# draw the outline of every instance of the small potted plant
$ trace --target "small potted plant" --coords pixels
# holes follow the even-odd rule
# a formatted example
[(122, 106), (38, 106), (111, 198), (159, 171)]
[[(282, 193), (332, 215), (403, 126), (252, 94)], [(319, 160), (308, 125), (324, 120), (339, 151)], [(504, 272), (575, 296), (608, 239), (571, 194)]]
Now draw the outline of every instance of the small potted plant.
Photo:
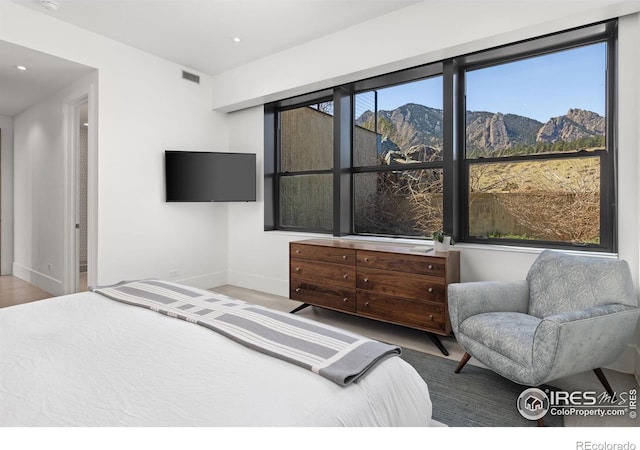
[(432, 233), (432, 237), (434, 242), (434, 247), (436, 252), (443, 252), (445, 253), (449, 251), (450, 246), (455, 245), (455, 242), (451, 236), (446, 234), (441, 230), (437, 230)]

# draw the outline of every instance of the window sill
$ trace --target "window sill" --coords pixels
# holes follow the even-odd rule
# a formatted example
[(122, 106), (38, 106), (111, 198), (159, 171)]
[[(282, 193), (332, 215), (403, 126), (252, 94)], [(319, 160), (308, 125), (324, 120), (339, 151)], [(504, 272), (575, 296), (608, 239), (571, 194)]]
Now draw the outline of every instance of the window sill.
[[(365, 242), (395, 244), (402, 244), (413, 245), (417, 247), (433, 247), (433, 241), (429, 239), (394, 238), (390, 237), (348, 235), (340, 237), (335, 237), (329, 234), (278, 230), (267, 230), (264, 234), (279, 236), (289, 236), (304, 239), (324, 239), (349, 240)], [(529, 247), (509, 245), (483, 244), (458, 242), (453, 247), (454, 250), (467, 251), (487, 251), (505, 253), (539, 254), (547, 248), (541, 247)], [(564, 253), (587, 256), (611, 258), (618, 258), (618, 253), (613, 253), (565, 249), (560, 249)]]

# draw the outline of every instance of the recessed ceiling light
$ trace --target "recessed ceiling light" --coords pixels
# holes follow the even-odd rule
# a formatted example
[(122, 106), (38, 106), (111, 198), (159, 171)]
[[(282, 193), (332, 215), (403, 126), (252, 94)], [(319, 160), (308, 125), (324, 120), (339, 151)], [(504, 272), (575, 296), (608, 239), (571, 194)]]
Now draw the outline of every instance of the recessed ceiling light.
[(237, 43), (241, 42), (241, 38), (239, 37), (234, 37), (232, 38), (233, 42)]
[(54, 1), (50, 0), (40, 0), (40, 2), (41, 6), (50, 11), (57, 11), (59, 7), (59, 4)]
[(27, 69), (27, 67), (22, 65), (14, 65), (14, 69), (15, 68), (18, 70), (22, 71), (26, 71)]

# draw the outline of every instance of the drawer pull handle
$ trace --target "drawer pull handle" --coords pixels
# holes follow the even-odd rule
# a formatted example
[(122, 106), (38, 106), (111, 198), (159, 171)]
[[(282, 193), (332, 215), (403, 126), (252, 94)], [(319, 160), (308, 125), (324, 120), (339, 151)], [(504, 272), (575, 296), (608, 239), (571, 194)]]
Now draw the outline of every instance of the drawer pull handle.
[(343, 277), (345, 279), (349, 278), (348, 277), (348, 274), (344, 274)]
[(431, 264), (429, 264), (428, 267), (429, 270), (433, 269), (433, 265)]
[(364, 281), (366, 283), (370, 280), (368, 278), (364, 278), (363, 282)]
[(346, 255), (344, 255), (342, 256), (343, 260), (345, 260), (349, 257)]
[(300, 272), (301, 270), (301, 268), (300, 267), (296, 267), (295, 270), (296, 272)]
[(429, 315), (429, 320), (433, 320), (433, 315)]
[(429, 293), (432, 293), (433, 292), (433, 288), (431, 287), (429, 287), (428, 290)]
[(366, 307), (370, 306), (369, 305), (369, 302), (365, 302), (364, 305)]
[(301, 292), (302, 289), (300, 288), (296, 288), (296, 292)]
[(344, 299), (343, 297), (343, 302), (345, 302), (345, 304), (348, 300), (349, 299), (345, 297)]
[(366, 256), (364, 259), (365, 262), (368, 262), (369, 260), (368, 256), (367, 258)]
[(296, 253), (299, 254), (301, 253), (301, 250), (300, 249), (296, 249)]

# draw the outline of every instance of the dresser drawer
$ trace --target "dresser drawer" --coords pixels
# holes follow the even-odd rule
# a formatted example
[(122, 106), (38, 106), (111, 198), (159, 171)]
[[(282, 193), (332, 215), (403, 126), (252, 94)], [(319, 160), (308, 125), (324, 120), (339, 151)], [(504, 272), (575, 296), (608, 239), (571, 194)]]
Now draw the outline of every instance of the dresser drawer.
[(362, 250), (357, 252), (357, 264), (359, 268), (372, 268), (428, 275), (436, 277), (444, 277), (446, 268), (444, 259), (427, 257), (423, 256), (381, 252), (377, 251), (364, 251)]
[(301, 244), (293, 242), (295, 243), (290, 243), (290, 258), (294, 259), (303, 259), (341, 264), (351, 265), (355, 266), (355, 261), (356, 251), (352, 249), (348, 249), (336, 247)]
[(376, 269), (358, 269), (357, 276), (357, 288), (380, 294), (384, 294), (399, 297), (412, 298), (423, 301), (445, 302), (445, 283), (443, 279), (436, 278), (400, 272), (395, 272)]
[(356, 272), (355, 267), (339, 264), (323, 263), (304, 260), (298, 260), (292, 259), (290, 262), (290, 276), (322, 284), (328, 284), (346, 288), (355, 289), (356, 285)]
[(290, 298), (292, 299), (319, 306), (349, 312), (355, 312), (356, 308), (355, 290), (344, 289), (333, 285), (326, 285), (316, 284), (293, 276), (290, 281)]
[(356, 311), (358, 315), (380, 320), (444, 334), (446, 333), (446, 321), (445, 305), (387, 296), (365, 291), (358, 291)]

